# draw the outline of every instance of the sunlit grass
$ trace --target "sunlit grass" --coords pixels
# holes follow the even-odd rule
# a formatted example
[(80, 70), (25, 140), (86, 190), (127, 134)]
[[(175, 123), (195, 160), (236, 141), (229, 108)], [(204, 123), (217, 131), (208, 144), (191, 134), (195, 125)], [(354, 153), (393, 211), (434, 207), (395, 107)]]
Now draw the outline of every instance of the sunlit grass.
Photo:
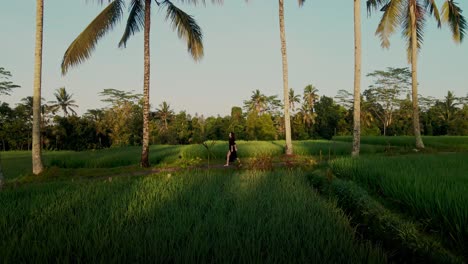
[[(113, 168), (129, 166), (138, 166), (141, 154), (141, 147), (123, 147), (98, 150), (92, 150), (80, 152), (68, 151), (47, 151), (43, 152), (44, 163), (46, 167), (55, 167), (71, 169), (96, 168)], [(154, 145), (150, 147), (150, 163), (154, 166), (163, 166), (168, 165), (179, 166), (178, 162), (190, 159), (200, 158), (206, 162), (209, 152), (206, 148), (199, 144), (193, 145)], [(307, 156), (312, 155), (319, 156), (321, 152), (323, 156), (332, 155), (349, 155), (351, 152), (351, 143), (325, 141), (319, 140), (317, 141), (294, 141), (294, 147), (296, 155), (303, 155)], [(0, 152), (2, 169), (7, 180), (14, 179), (31, 173), (31, 152), (23, 151), (14, 151), (10, 152)], [(285, 141), (238, 141), (238, 156), (242, 159), (262, 156), (279, 157), (284, 154)], [(225, 160), (228, 149), (228, 143), (225, 141), (216, 141), (213, 146), (207, 142), (210, 147), (210, 160), (214, 160), (221, 164)], [(384, 147), (380, 146), (362, 145), (362, 154), (370, 154), (384, 151)]]
[(234, 172), (206, 171), (169, 174), (148, 177), (116, 178), (111, 181), (105, 180), (46, 183), (10, 189), (0, 192), (0, 262), (67, 262), (79, 260), (85, 262), (235, 262), (290, 263), (294, 262), (347, 263), (385, 263), (385, 256), (379, 249), (356, 239), (345, 215), (332, 204), (321, 199), (310, 187), (304, 174), (300, 171), (258, 172), (254, 171)]

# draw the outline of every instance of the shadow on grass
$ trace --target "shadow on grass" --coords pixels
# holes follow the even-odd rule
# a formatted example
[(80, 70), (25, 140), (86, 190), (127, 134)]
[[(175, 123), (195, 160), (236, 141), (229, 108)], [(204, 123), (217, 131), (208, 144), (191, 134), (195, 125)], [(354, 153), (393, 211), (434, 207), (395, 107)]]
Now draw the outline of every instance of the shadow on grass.
[(51, 183), (35, 186), (29, 186), (0, 193), (0, 203), (8, 205), (0, 208), (0, 227), (0, 259), (5, 262), (52, 261), (68, 262), (78, 260), (85, 262), (276, 262), (282, 263), (320, 261), (326, 263), (362, 262), (385, 263), (385, 256), (379, 249), (355, 239), (354, 232), (344, 214), (333, 205), (322, 200), (309, 187), (302, 171), (263, 172), (197, 171), (110, 180), (84, 181), (62, 183)]

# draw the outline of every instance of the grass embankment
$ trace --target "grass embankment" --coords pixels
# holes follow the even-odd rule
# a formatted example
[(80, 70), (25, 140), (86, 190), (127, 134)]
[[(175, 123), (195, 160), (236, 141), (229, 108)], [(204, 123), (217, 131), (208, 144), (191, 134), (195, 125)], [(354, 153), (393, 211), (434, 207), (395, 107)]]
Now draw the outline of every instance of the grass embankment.
[(205, 171), (155, 175), (151, 177), (136, 177), (107, 180), (44, 183), (39, 185), (28, 185), (17, 188), (8, 188), (0, 193), (0, 234), (0, 259), (4, 262), (67, 262), (79, 260), (86, 262), (247, 262), (290, 263), (294, 262), (347, 263), (386, 263), (386, 257), (382, 251), (368, 243), (357, 240), (346, 216), (332, 204), (323, 200), (311, 189), (303, 172), (296, 170), (284, 170), (273, 172), (261, 172), (255, 171), (233, 172)]
[(438, 237), (428, 235), (422, 230), (421, 225), (410, 220), (404, 216), (388, 209), (367, 193), (364, 189), (353, 182), (337, 178), (332, 174), (330, 170), (317, 170), (308, 174), (309, 181), (321, 194), (333, 201), (336, 201), (338, 206), (351, 216), (351, 220), (357, 231), (363, 236), (384, 247), (387, 251), (392, 253), (388, 256), (392, 262), (399, 263), (463, 263), (463, 258), (456, 255), (445, 247)]

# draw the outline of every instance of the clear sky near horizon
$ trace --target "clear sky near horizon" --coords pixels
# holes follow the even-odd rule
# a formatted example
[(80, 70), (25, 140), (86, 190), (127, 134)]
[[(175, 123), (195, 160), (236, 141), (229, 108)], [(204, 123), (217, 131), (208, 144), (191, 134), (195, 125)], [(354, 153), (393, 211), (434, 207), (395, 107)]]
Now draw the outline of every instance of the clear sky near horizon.
[[(179, 7), (194, 16), (204, 33), (205, 57), (198, 63), (192, 60), (183, 41), (179, 39), (165, 18), (165, 12), (153, 4), (151, 36), (151, 76), (150, 101), (153, 111), (162, 101), (166, 101), (177, 111), (186, 110), (191, 114), (197, 113), (207, 115), (228, 115), (232, 106), (242, 106), (256, 88), (268, 95), (276, 94), (282, 98), (282, 70), (279, 35), (278, 4), (276, 0), (253, 0), (248, 3), (242, 0), (225, 0), (224, 5), (190, 6), (177, 3)], [(78, 66), (71, 69), (66, 76), (61, 76), (60, 65), (65, 50), (74, 39), (104, 7), (92, 1), (78, 0), (45, 0), (42, 95), (48, 101), (53, 99), (54, 89), (65, 86), (80, 106), (78, 112), (83, 113), (88, 109), (104, 107), (98, 93), (106, 88), (111, 88), (142, 93), (143, 79), (143, 32), (139, 32), (130, 39), (125, 49), (118, 48), (117, 44), (123, 34), (126, 18), (99, 42), (90, 59)], [(318, 89), (320, 95), (335, 96), (341, 88), (352, 92), (354, 66), (353, 1), (309, 1), (300, 9), (295, 0), (285, 0), (285, 16), (289, 69), (289, 86), (299, 94), (307, 84), (314, 84)], [(2, 0), (0, 7), (0, 65), (12, 73), (11, 81), (22, 86), (13, 92), (12, 96), (2, 96), (0, 100), (15, 105), (22, 98), (32, 94), (34, 59), (35, 21), (35, 0), (9, 1)], [(419, 74), (420, 94), (441, 98), (450, 90), (460, 97), (468, 94), (468, 43), (455, 44), (446, 25), (440, 31), (431, 18), (425, 29), (424, 43), (419, 58)], [(406, 47), (399, 30), (392, 38), (390, 50), (381, 49), (378, 37), (374, 35), (381, 13), (374, 13), (370, 19), (366, 17), (365, 1), (363, 1), (362, 14), (363, 76), (362, 87), (363, 91), (371, 83), (366, 74), (378, 69), (407, 66)], [(468, 2), (460, 0), (460, 6), (468, 15)], [(436, 1), (440, 6), (443, 1)]]

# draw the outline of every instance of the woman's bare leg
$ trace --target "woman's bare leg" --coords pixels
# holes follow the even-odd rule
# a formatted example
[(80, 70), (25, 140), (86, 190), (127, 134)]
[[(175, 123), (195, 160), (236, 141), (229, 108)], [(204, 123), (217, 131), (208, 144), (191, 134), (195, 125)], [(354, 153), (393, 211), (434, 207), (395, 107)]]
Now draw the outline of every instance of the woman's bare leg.
[(229, 150), (227, 153), (227, 155), (226, 164), (223, 166), (229, 166), (229, 162), (230, 154), (231, 154)]

